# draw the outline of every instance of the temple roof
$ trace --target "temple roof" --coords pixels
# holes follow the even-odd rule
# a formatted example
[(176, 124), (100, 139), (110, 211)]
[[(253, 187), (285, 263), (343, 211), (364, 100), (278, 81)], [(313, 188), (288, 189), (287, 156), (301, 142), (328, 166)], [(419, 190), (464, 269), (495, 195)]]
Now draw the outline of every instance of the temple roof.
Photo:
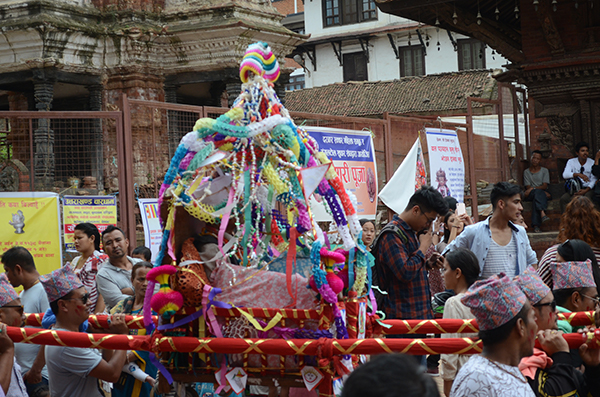
[[(324, 86), (287, 92), (285, 105), (288, 110), (293, 111), (345, 116), (375, 116), (387, 112), (395, 114), (418, 114), (443, 113), (447, 114), (466, 113), (468, 96), (489, 99), (497, 99), (497, 86), (491, 70), (472, 70), (468, 71), (438, 74), (415, 77), (406, 77), (390, 81), (336, 83)], [(473, 103), (475, 108), (482, 104)]]

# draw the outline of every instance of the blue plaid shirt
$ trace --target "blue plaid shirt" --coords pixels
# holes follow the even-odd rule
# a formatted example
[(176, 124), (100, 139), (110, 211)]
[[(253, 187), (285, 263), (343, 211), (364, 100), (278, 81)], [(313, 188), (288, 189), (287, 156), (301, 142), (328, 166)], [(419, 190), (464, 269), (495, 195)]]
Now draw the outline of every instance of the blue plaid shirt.
[(431, 303), (431, 296), (426, 265), (425, 254), (418, 249), (420, 244), (416, 234), (406, 222), (394, 215), (392, 221), (408, 238), (406, 245), (394, 232), (389, 232), (380, 237), (376, 254), (380, 272), (379, 277), (381, 285), (388, 294), (384, 310), (388, 319), (429, 319), (433, 318)]

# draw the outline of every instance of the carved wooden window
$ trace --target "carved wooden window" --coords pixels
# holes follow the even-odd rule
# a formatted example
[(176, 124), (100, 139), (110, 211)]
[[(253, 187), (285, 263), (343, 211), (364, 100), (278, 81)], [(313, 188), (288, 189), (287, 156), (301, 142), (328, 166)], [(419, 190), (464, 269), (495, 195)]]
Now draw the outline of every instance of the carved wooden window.
[(374, 0), (323, 0), (323, 13), (324, 25), (325, 27), (350, 24), (377, 19), (377, 10)]
[(458, 48), (458, 62), (459, 70), (464, 70), (483, 69), (486, 67), (485, 56), (485, 48), (483, 42), (473, 39), (457, 40)]
[(398, 48), (400, 55), (400, 71), (401, 77), (410, 76), (420, 76), (425, 75), (425, 59), (423, 49), (421, 46), (409, 46)]
[(343, 74), (344, 82), (353, 81), (364, 81), (368, 80), (368, 75), (367, 60), (363, 52), (343, 54)]

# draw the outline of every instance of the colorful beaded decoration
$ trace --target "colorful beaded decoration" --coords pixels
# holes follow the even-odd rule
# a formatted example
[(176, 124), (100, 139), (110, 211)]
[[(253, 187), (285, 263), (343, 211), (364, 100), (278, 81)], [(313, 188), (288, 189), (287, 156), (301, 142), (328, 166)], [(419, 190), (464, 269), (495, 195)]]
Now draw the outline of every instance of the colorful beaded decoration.
[[(182, 207), (192, 216), (219, 229), (219, 249), (225, 257), (240, 257), (244, 266), (263, 268), (262, 264), (288, 252), (296, 252), (296, 244), (301, 244), (311, 251), (313, 280), (323, 300), (333, 307), (335, 330), (338, 339), (348, 336), (337, 301), (343, 282), (333, 272), (332, 264), (344, 257), (321, 247), (327, 246), (323, 233), (313, 219), (298, 175), (303, 169), (331, 163), (326, 154), (320, 151), (316, 141), (295, 124), (277, 96), (273, 85), (280, 73), (279, 63), (267, 43), (254, 43), (248, 47), (240, 66), (241, 92), (230, 110), (216, 119), (202, 118), (195, 123), (194, 129), (183, 137), (172, 159), (160, 190), (159, 207), (162, 202), (164, 232), (160, 250), (155, 265), (164, 270), (153, 278), (161, 284), (161, 292), (152, 298), (152, 308), (161, 314), (175, 310), (179, 299), (173, 295), (174, 302), (166, 302), (171, 295), (167, 287), (167, 273), (177, 271), (177, 267), (160, 265), (175, 261), (172, 238), (177, 223), (174, 219), (175, 207)], [(346, 191), (334, 168), (331, 166), (315, 192), (321, 196), (327, 209), (332, 215), (344, 249), (354, 254), (361, 229), (353, 200), (354, 196)], [(368, 291), (365, 256), (361, 252), (357, 257), (357, 276), (352, 288), (358, 292)], [(233, 236), (229, 244), (223, 244), (225, 230)]]

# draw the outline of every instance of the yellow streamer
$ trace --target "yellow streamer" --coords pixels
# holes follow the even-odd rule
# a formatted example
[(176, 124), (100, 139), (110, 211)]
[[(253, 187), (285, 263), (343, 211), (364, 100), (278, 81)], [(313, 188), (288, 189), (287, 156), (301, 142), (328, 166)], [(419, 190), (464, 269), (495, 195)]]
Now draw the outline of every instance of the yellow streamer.
[(263, 328), (253, 316), (243, 310), (239, 308), (236, 309), (241, 313), (239, 314), (243, 314), (246, 318), (257, 330), (265, 332), (269, 330), (275, 326), (281, 319), (282, 317), (281, 313), (277, 313), (269, 322), (264, 328)]

